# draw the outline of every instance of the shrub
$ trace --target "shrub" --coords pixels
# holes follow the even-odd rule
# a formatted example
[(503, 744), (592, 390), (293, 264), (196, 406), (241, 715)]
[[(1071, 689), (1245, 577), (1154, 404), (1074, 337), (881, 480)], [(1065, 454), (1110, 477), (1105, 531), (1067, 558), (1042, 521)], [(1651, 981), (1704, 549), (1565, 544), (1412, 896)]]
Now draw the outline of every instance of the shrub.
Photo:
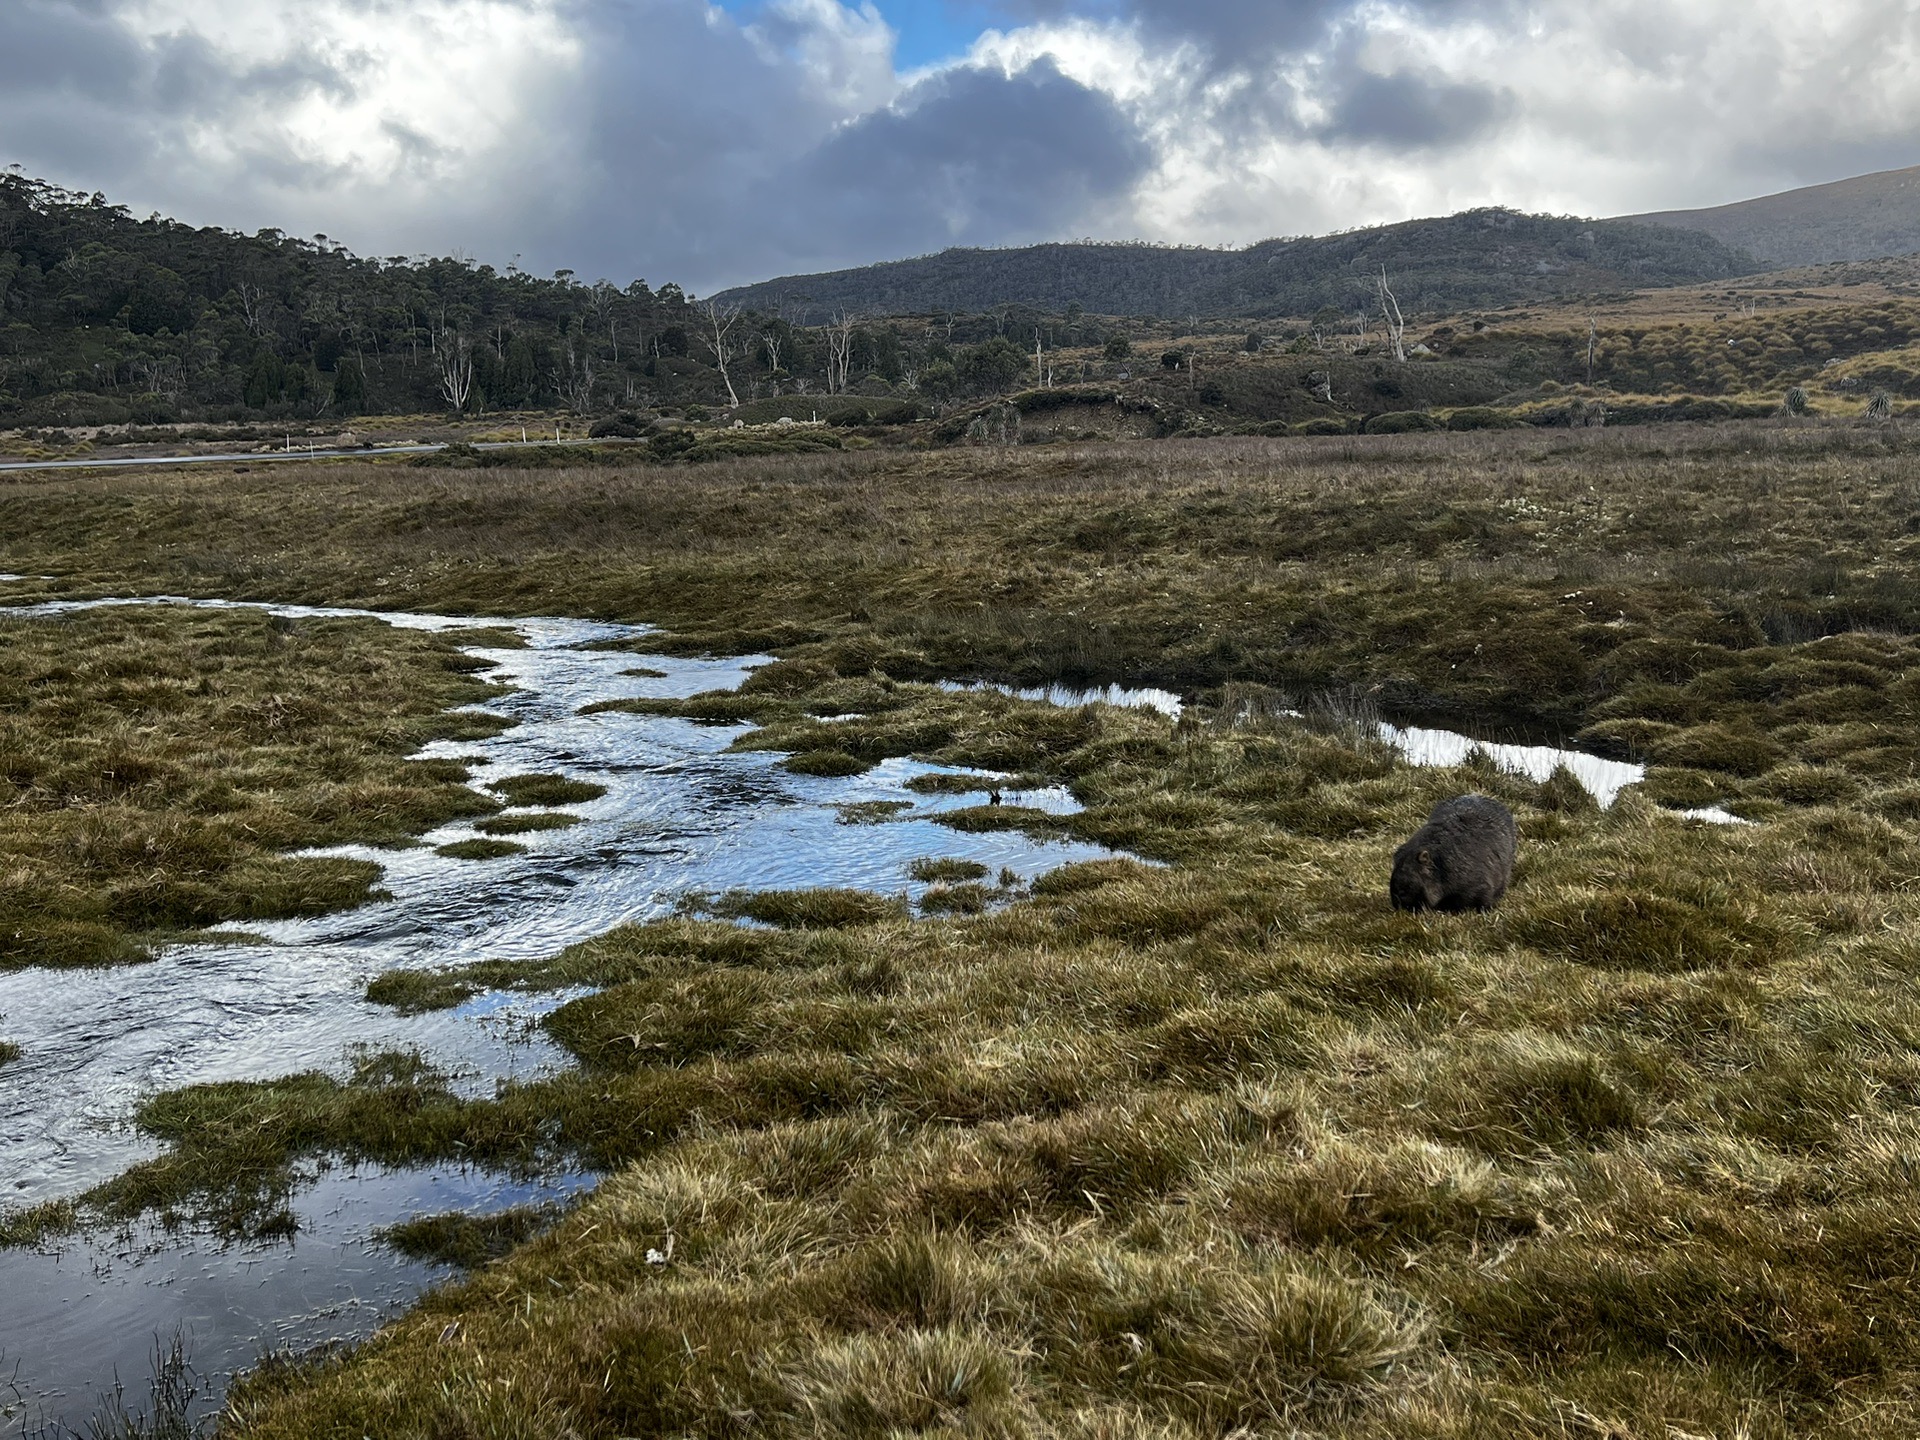
[(1524, 423), (1510, 412), (1490, 407), (1466, 407), (1452, 412), (1447, 418), (1446, 429), (1454, 432), (1518, 428)]
[(1437, 417), (1422, 411), (1399, 411), (1380, 414), (1368, 417), (1363, 424), (1363, 432), (1369, 434), (1400, 434), (1441, 431), (1446, 427)]

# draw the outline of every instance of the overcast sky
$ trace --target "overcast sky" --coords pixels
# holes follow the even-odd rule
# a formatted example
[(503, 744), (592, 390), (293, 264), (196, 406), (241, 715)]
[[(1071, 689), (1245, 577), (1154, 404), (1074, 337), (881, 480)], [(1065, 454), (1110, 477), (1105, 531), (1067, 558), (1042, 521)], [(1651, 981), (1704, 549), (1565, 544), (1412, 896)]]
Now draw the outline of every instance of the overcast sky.
[(1594, 216), (1717, 203), (1920, 160), (1920, 7), (1907, 0), (949, 0), (46, 0), (0, 0), (0, 164), (197, 223), (329, 235), (363, 254), (457, 253), (538, 271), (678, 283), (693, 290), (968, 245), (1094, 236), (1218, 244), (1346, 228), (1491, 204)]

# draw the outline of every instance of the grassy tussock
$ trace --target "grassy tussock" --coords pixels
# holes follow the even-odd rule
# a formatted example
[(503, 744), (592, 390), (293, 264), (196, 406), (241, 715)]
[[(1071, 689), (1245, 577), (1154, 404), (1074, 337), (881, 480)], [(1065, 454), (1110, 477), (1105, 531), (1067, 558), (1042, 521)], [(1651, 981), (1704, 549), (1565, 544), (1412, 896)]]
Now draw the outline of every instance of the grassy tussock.
[(378, 1238), (390, 1248), (409, 1258), (471, 1270), (480, 1268), (504, 1256), (554, 1224), (557, 1215), (550, 1207), (524, 1206), (477, 1216), (457, 1212), (421, 1217), (380, 1230)]
[(582, 823), (581, 817), (563, 813), (538, 812), (526, 814), (511, 814), (488, 817), (477, 822), (475, 828), (484, 835), (503, 836), (543, 832), (567, 828)]
[(476, 717), (444, 712), (488, 695), (448, 638), (395, 631), (374, 621), (277, 619), (258, 614), (125, 607), (49, 619), (0, 619), (0, 968), (101, 964), (145, 958), (153, 941), (218, 923), (309, 915), (364, 902), (378, 879), (378, 867), (351, 859), (283, 859), (281, 851), (349, 842), (394, 843), (454, 818), (487, 813), (494, 804), (466, 787), (467, 770), (451, 762), (407, 762), (403, 757), (428, 739), (473, 728)]
[(506, 804), (514, 806), (559, 806), (583, 803), (602, 797), (607, 793), (605, 787), (593, 782), (577, 780), (555, 774), (531, 774), (505, 777), (488, 783), (488, 787)]
[(474, 838), (442, 845), (436, 848), (436, 853), (446, 858), (473, 861), (482, 861), (501, 858), (526, 852), (526, 847), (510, 841), (484, 838)]

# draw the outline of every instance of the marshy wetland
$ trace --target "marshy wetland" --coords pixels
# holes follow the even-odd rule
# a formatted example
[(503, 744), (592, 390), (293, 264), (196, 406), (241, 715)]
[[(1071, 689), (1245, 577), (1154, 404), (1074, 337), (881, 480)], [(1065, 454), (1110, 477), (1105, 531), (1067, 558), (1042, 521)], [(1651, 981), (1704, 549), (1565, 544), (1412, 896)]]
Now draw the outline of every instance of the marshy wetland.
[[(1920, 453), (1901, 428), (1746, 428), (851, 454), (670, 469), (426, 472), (342, 464), (294, 480), (219, 472), (71, 477), (0, 485), (0, 559), (14, 603), (144, 593), (593, 622), (562, 655), (624, 686), (530, 715), (540, 635), (414, 633), (361, 620), (154, 607), (90, 612), (38, 651), (47, 617), (6, 619), (6, 811), (59, 818), (5, 833), (8, 912), (85, 930), (96, 950), (17, 971), (107, 987), (212, 948), (167, 948), (195, 927), (226, 924), (281, 943), (409, 909), (409, 876), (522, 874), (581, 849), (619, 792), (552, 805), (488, 790), (489, 769), (605, 785), (574, 737), (592, 730), (687, 737), (701, 764), (798, 794), (811, 828), (776, 844), (792, 870), (677, 875), (660, 909), (480, 939), (443, 963), (423, 951), (351, 973), (368, 1049), (298, 1056), (278, 1076), (182, 1071), (140, 1089), (137, 1145), (76, 1211), (16, 1209), (9, 1233), (45, 1244), (86, 1212), (138, 1227), (172, 1216), (221, 1244), (298, 1249), (304, 1173), (467, 1174), (534, 1186), (485, 1227), (425, 1215), (393, 1248), (473, 1266), (358, 1346), (262, 1365), (230, 1391), (223, 1428), (241, 1435), (765, 1434), (1906, 1435), (1920, 1410), (1912, 1270), (1920, 1197), (1920, 646)], [(263, 787), (232, 783), (238, 837), (178, 907), (108, 898), (163, 893), (137, 867), (90, 869), (102, 834), (188, 821), (199, 760), (240, 733), (172, 696), (163, 726), (135, 690), (151, 668), (312, 705)], [(1404, 916), (1387, 903), (1386, 859), (1441, 798), (1473, 788), (1503, 801), (1521, 823), (1515, 883), (1490, 916)], [(1358, 721), (1376, 715), (1646, 765), (1607, 807), (1568, 774), (1416, 766)], [(526, 1017), (524, 1062), (503, 1084), (440, 1043), (494, 1000)], [(1172, 690), (1183, 710), (1057, 705), (928, 681)], [(888, 883), (833, 864), (938, 809), (943, 840), (892, 845)], [(180, 629), (110, 683), (82, 663), (146, 625)], [(166, 739), (172, 770), (125, 784), (97, 756)], [(2, 1094), (35, 1062), (36, 1036), (4, 1002)], [(1076, 864), (1019, 866), (994, 847), (1088, 846)], [(438, 854), (468, 838), (526, 847), (485, 861)], [(1001, 806), (966, 793), (965, 770), (1008, 776)], [(536, 810), (581, 817), (580, 826), (479, 828)], [(552, 726), (543, 759), (512, 765), (503, 749)], [(644, 768), (630, 792), (697, 809)], [(321, 783), (391, 799), (326, 808)], [(536, 1179), (602, 1176), (562, 1202)], [(294, 684), (274, 656), (319, 642)], [(1752, 823), (1705, 825), (1680, 813), (1707, 806)]]

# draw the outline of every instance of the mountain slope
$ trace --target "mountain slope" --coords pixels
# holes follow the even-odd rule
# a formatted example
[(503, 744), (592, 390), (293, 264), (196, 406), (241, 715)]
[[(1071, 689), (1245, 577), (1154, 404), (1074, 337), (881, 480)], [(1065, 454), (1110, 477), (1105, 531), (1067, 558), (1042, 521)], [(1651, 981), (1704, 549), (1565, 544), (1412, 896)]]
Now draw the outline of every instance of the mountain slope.
[(1091, 313), (1171, 317), (1308, 315), (1328, 307), (1340, 313), (1373, 307), (1377, 273), (1385, 265), (1402, 306), (1410, 311), (1451, 312), (1563, 295), (1697, 282), (1749, 273), (1755, 268), (1748, 257), (1699, 232), (1662, 226), (1529, 215), (1491, 208), (1318, 238), (1268, 241), (1234, 251), (1131, 244), (1051, 244), (1004, 250), (954, 249), (931, 256), (824, 274), (781, 278), (724, 292), (721, 299), (765, 311), (781, 310), (795, 322), (817, 322), (837, 311), (876, 314), (979, 312), (1006, 303), (1061, 310), (1076, 302)]
[(1662, 212), (1622, 218), (1636, 224), (1672, 226), (1705, 233), (1731, 247), (1747, 251), (1768, 266), (1780, 267), (1872, 259), (1920, 251), (1920, 170), (1920, 166), (1869, 174), (1712, 208)]

